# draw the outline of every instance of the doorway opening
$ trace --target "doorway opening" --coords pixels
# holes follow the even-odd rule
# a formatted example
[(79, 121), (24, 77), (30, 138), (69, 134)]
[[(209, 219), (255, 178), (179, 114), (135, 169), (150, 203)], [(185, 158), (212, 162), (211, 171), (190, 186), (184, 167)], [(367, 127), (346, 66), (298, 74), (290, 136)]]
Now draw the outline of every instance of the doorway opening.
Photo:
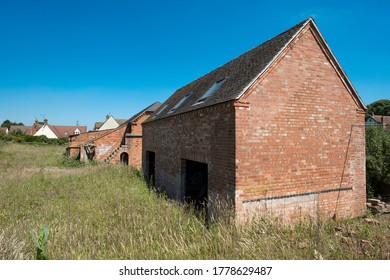
[(208, 186), (208, 165), (204, 163), (188, 160), (183, 160), (183, 164), (185, 165), (185, 179), (184, 194), (185, 202), (189, 203), (194, 205), (196, 209), (201, 210), (207, 210)]
[(122, 154), (121, 152), (120, 158), (120, 162), (125, 165), (128, 165), (129, 163), (129, 158), (128, 153), (124, 152)]
[(147, 151), (146, 152), (146, 179), (148, 183), (154, 186), (155, 184), (155, 152)]

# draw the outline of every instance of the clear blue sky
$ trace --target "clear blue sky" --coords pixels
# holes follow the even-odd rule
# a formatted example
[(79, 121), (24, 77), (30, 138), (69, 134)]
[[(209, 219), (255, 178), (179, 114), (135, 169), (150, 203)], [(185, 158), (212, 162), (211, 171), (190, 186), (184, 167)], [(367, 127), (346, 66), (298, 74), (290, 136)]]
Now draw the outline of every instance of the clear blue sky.
[(6, 119), (31, 125), (35, 119), (47, 118), (51, 124), (64, 125), (87, 125), (90, 130), (96, 121), (103, 121), (107, 113), (117, 118), (127, 118), (155, 101), (163, 101), (177, 89), (309, 17), (313, 17), (326, 40), (366, 105), (379, 99), (390, 98), (390, 4), (386, 1), (342, 1), (338, 0), (316, 1), (281, 1), (227, 0), (223, 1), (203, 0), (192, 1), (72, 0), (0, 0), (0, 122)]

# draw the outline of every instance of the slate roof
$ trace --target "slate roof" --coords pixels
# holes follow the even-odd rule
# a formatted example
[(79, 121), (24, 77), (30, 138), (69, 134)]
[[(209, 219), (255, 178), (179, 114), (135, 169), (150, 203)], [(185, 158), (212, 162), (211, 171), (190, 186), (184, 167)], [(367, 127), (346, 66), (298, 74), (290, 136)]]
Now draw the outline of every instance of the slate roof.
[[(238, 99), (247, 86), (263, 71), (264, 71), (273, 60), (305, 25), (312, 20), (311, 18), (297, 24), (293, 27), (275, 37), (252, 49), (220, 67), (185, 86), (177, 90), (164, 104), (165, 109), (148, 120), (153, 120), (182, 113), (188, 111), (221, 103), (232, 100)], [(225, 78), (225, 79), (212, 95), (202, 103), (195, 105), (200, 98), (217, 82)], [(192, 94), (173, 112), (169, 113), (173, 107), (185, 97), (188, 93)]]
[(126, 119), (118, 119), (114, 118), (115, 120), (118, 124), (119, 125), (120, 125), (126, 122), (128, 120)]
[(136, 120), (138, 117), (144, 113), (148, 112), (152, 113), (156, 111), (162, 104), (160, 102), (156, 102), (151, 105), (145, 108), (131, 117), (122, 124), (123, 125)]

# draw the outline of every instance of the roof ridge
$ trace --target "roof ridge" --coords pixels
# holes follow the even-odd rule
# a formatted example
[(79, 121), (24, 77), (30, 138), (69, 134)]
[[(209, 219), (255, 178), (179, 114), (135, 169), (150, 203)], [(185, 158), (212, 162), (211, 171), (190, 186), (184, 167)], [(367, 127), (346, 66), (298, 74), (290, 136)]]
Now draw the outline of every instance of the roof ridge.
[[(301, 26), (300, 27), (294, 34), (286, 43), (283, 47), (281, 47), (279, 51), (269, 62), (262, 70), (257, 76), (255, 76), (251, 82), (247, 84), (247, 86), (243, 88), (242, 92), (239, 94), (237, 99), (240, 99), (242, 96), (251, 85), (268, 69), (275, 60), (286, 48), (296, 37), (306, 25), (310, 22), (314, 22), (314, 19), (311, 17), (297, 24), (285, 31), (268, 40), (261, 44), (262, 45), (266, 44), (280, 36), (299, 26)], [(256, 48), (258, 47), (256, 47), (250, 50), (250, 51)]]
[[(298, 26), (302, 25), (302, 27), (294, 34), (298, 34), (301, 29), (311, 20), (313, 20), (313, 18), (311, 17), (304, 20), (302, 21), (290, 28), (272, 37), (258, 45), (239, 55), (231, 60), (232, 61), (241, 56), (255, 49), (264, 44), (268, 43), (274, 39), (284, 34), (297, 27)], [(288, 44), (291, 40), (286, 44), (287, 46)], [(284, 50), (284, 47), (283, 48)]]
[[(300, 28), (296, 34), (303, 28), (310, 19), (314, 20), (311, 17), (307, 19), (282, 32), (277, 35), (272, 37), (265, 41), (242, 53), (231, 59), (225, 63), (214, 69), (203, 75), (195, 80), (184, 86), (178, 89), (179, 90), (184, 87), (190, 84), (199, 80), (213, 72), (218, 70), (219, 69), (232, 62), (250, 52), (263, 45), (266, 44), (280, 36), (286, 33), (300, 25), (303, 24), (302, 28)], [(291, 40), (286, 44), (287, 46), (288, 44)], [(285, 45), (283, 48), (284, 49)]]
[[(155, 120), (214, 105), (232, 100), (236, 100), (240, 98), (242, 94), (264, 70), (268, 68), (275, 59), (307, 24), (313, 20), (311, 17), (301, 22), (271, 38), (257, 46), (245, 52), (206, 74), (176, 90), (164, 103), (166, 106), (165, 110), (156, 115), (147, 121)], [(208, 98), (199, 102), (200, 97), (206, 92), (218, 81), (225, 78), (227, 80), (220, 84)], [(193, 92), (173, 113), (171, 110), (188, 92)]]
[[(133, 121), (143, 114), (147, 112), (155, 112), (162, 104), (158, 101), (150, 105), (144, 108), (144, 109), (137, 113), (132, 116), (118, 127), (126, 125), (131, 122)], [(152, 109), (153, 107), (153, 111)]]

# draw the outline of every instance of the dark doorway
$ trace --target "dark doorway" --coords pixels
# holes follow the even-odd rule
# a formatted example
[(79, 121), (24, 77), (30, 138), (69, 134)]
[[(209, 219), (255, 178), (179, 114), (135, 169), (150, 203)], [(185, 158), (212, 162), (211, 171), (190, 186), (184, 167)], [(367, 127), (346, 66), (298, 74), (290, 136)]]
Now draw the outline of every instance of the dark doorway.
[(203, 209), (207, 210), (208, 185), (208, 165), (204, 163), (189, 160), (185, 160), (185, 201), (189, 203), (194, 204), (197, 209)]
[(146, 151), (146, 177), (147, 175), (146, 179), (149, 184), (155, 185), (155, 152)]
[(120, 162), (126, 165), (130, 164), (129, 163), (129, 158), (128, 153), (124, 152), (122, 154), (121, 152), (120, 158)]

